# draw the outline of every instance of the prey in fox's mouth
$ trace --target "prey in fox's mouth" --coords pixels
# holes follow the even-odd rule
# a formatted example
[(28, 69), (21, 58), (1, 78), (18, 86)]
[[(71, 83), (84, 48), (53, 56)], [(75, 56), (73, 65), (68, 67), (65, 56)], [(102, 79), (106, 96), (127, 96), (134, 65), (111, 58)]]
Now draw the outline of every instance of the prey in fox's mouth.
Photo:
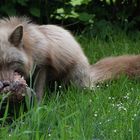
[(27, 90), (28, 86), (25, 79), (24, 78), (24, 77), (19, 74), (20, 73), (14, 72), (13, 80), (12, 81), (10, 80), (0, 80), (0, 93), (3, 94), (8, 94), (9, 92), (9, 97), (7, 97), (11, 100), (9, 101), (15, 102), (19, 102), (23, 100), (25, 95), (27, 94)]
[(20, 73), (14, 72), (14, 76), (13, 81), (9, 80), (0, 80), (0, 91), (6, 93), (10, 91), (14, 92), (18, 92), (19, 89), (23, 87), (23, 88), (27, 85), (25, 80), (24, 77), (19, 74)]

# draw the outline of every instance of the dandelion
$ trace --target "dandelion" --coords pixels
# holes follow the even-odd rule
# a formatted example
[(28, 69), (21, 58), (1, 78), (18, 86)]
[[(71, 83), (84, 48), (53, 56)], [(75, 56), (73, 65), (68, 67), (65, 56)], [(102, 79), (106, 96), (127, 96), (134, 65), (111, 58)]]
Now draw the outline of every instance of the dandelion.
[(129, 91), (126, 95), (127, 96), (131, 95), (130, 94)]
[(82, 89), (86, 90), (88, 88), (85, 87)]
[(110, 85), (106, 84), (106, 88), (107, 87)]
[(92, 101), (93, 100), (89, 99), (89, 102), (92, 103)]
[(101, 86), (98, 85), (95, 87), (99, 88)]
[(127, 94), (125, 97), (124, 95), (124, 99), (129, 99), (129, 96)]
[(115, 105), (118, 107), (120, 107), (120, 104)]
[(138, 114), (134, 114), (134, 117), (138, 116), (136, 115)]
[(113, 108), (115, 105), (116, 104), (112, 104)]
[(95, 112), (94, 116), (97, 117), (98, 116)]
[(112, 97), (112, 101), (113, 100), (116, 98)]
[(50, 137), (51, 135), (49, 132), (48, 136)]
[(107, 122), (110, 122), (112, 120), (108, 119)]
[(122, 110), (127, 111), (127, 109), (123, 106), (119, 106), (118, 109), (120, 112)]
[(130, 119), (133, 121), (134, 121), (134, 118)]
[(118, 131), (116, 129), (112, 131), (115, 133)]
[(128, 110), (124, 107), (123, 110), (126, 111)]

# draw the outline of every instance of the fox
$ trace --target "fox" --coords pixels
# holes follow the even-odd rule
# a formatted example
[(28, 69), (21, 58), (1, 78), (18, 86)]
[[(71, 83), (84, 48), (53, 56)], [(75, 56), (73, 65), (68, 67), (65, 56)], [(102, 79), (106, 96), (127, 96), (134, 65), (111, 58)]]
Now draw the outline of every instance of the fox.
[(55, 25), (39, 25), (32, 22), (29, 18), (25, 17), (18, 17), (14, 16), (12, 17), (4, 18), (0, 19), (0, 81), (2, 81), (6, 87), (9, 83), (7, 85), (6, 81), (13, 81), (15, 72), (19, 74), (24, 77), (27, 82), (30, 77), (31, 72), (33, 72), (34, 79), (33, 77), (34, 88), (38, 101), (41, 101), (45, 92), (45, 88), (49, 83), (60, 82), (64, 83), (65, 85), (69, 85), (71, 82), (75, 85), (80, 88), (95, 88), (96, 84), (119, 76), (120, 74), (125, 73), (131, 76), (136, 76), (140, 74), (140, 55), (111, 57), (109, 58), (105, 58), (94, 64), (90, 65), (88, 59), (86, 56), (80, 45), (76, 40), (72, 34), (67, 30), (62, 27)]

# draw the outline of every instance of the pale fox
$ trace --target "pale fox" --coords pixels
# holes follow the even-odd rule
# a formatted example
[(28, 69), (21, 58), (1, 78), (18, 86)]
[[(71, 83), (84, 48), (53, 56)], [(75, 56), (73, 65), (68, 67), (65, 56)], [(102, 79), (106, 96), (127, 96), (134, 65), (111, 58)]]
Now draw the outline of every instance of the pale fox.
[(110, 79), (124, 72), (129, 75), (139, 75), (139, 64), (140, 56), (123, 56), (115, 58), (109, 58), (102, 60), (91, 66), (89, 63), (87, 58), (84, 53), (79, 44), (74, 38), (70, 32), (61, 27), (54, 25), (39, 25), (31, 23), (27, 18), (11, 17), (9, 18), (5, 18), (0, 20), (0, 80), (3, 81), (9, 80), (12, 81), (14, 76), (13, 76), (15, 72), (21, 74), (26, 79), (30, 79), (30, 74), (36, 65), (35, 76), (35, 91), (37, 95), (38, 100), (42, 100), (41, 99), (43, 95), (45, 86), (51, 82), (59, 81), (65, 84), (74, 83), (78, 87), (85, 87), (90, 88), (94, 87), (96, 83), (101, 82), (107, 79)]

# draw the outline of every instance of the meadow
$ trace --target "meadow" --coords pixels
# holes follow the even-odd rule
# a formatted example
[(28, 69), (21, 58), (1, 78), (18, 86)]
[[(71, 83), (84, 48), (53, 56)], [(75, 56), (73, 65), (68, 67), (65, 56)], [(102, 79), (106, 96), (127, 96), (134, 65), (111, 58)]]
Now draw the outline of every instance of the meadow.
[[(140, 84), (138, 79), (129, 79), (125, 76), (121, 76), (121, 78), (113, 81), (109, 81), (102, 85), (98, 85), (95, 90), (89, 90), (85, 89), (81, 90), (73, 86), (68, 87), (68, 89), (62, 89), (61, 85), (59, 90), (54, 91), (51, 95), (47, 95), (47, 90), (42, 104), (39, 107), (37, 104), (32, 107), (28, 107), (26, 112), (21, 105), (19, 112), (14, 114), (13, 115), (9, 123), (8, 118), (11, 117), (8, 110), (13, 106), (7, 104), (5, 108), (4, 115), (0, 117), (0, 140), (136, 140), (140, 139), (140, 107), (139, 109), (140, 101)], [(140, 33), (138, 32), (129, 35), (123, 32), (119, 32), (111, 36), (105, 40), (85, 35), (78, 36), (77, 39), (80, 43), (91, 64), (97, 62), (99, 59), (110, 56), (116, 56), (126, 54), (140, 54)]]

